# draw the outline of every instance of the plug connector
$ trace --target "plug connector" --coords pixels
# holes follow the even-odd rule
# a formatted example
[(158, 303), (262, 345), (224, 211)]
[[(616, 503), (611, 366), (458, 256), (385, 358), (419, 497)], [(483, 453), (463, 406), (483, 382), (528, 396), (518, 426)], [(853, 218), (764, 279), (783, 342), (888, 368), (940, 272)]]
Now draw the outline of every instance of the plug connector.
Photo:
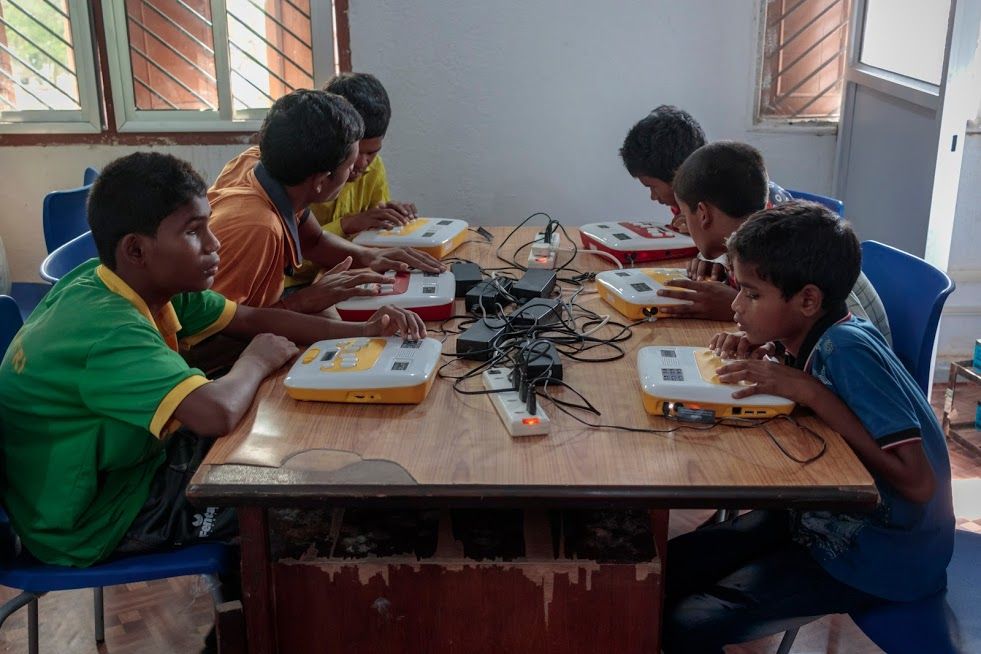
[(532, 269), (553, 269), (556, 265), (558, 251), (560, 244), (560, 233), (557, 229), (553, 229), (547, 240), (545, 232), (539, 232), (536, 236), (531, 246), (528, 257), (527, 268)]
[[(535, 401), (530, 399), (521, 400), (509, 376), (511, 369), (503, 367), (494, 367), (482, 373), (483, 386), (490, 391), (496, 391), (488, 395), (495, 407), (510, 436), (549, 434), (550, 426), (549, 418)], [(534, 389), (532, 388), (527, 398), (534, 397)]]

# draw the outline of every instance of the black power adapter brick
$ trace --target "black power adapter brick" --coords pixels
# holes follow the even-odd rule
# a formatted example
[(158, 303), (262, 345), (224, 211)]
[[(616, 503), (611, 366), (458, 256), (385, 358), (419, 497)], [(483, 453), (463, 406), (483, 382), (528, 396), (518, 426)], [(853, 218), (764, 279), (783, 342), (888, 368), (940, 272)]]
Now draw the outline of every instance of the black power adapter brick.
[(544, 341), (537, 341), (524, 351), (525, 367), (528, 380), (537, 380), (538, 385), (545, 383), (546, 379), (557, 380), (562, 380), (562, 366), (558, 352), (553, 343)]
[(465, 296), (465, 304), (469, 312), (480, 315), (484, 312), (493, 313), (497, 311), (496, 305), (506, 306), (512, 302), (505, 294), (509, 293), (513, 280), (507, 278), (499, 277), (492, 280), (482, 281), (467, 292)]
[(556, 284), (556, 275), (555, 271), (546, 269), (527, 269), (520, 280), (515, 283), (511, 291), (512, 295), (517, 298), (529, 298), (548, 297)]
[(463, 298), (469, 290), (481, 282), (483, 278), (480, 267), (476, 264), (471, 262), (458, 262), (451, 264), (450, 268), (455, 280), (455, 297), (459, 298)]
[(461, 358), (482, 361), (489, 360), (494, 353), (494, 346), (505, 334), (507, 325), (503, 319), (487, 318), (478, 321), (459, 335), (456, 341), (456, 353)]
[(561, 317), (562, 306), (558, 299), (544, 298), (538, 298), (527, 301), (508, 316), (513, 326), (520, 327), (527, 327), (548, 325), (559, 321)]

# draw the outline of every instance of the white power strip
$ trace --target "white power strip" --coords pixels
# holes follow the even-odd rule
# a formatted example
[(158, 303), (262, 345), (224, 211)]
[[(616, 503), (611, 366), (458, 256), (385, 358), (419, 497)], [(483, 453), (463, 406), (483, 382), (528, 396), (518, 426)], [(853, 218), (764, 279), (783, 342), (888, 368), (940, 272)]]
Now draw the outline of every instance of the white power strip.
[(511, 436), (520, 436), (546, 434), (550, 431), (550, 420), (539, 405), (534, 414), (529, 414), (526, 407), (526, 403), (520, 400), (518, 391), (514, 389), (509, 377), (511, 369), (503, 367), (495, 367), (483, 372), (482, 377), (485, 388), (492, 391), (501, 391), (488, 394), (506, 428)]
[(552, 232), (550, 242), (546, 242), (544, 232), (539, 232), (531, 246), (527, 263), (527, 268), (532, 269), (553, 269), (556, 265), (557, 254), (560, 244), (560, 233), (557, 229)]

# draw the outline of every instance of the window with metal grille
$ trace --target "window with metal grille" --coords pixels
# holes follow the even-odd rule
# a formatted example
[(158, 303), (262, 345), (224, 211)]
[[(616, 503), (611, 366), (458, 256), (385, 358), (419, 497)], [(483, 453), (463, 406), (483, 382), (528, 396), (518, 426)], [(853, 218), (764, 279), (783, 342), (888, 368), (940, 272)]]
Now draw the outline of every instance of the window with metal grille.
[[(316, 88), (335, 72), (334, 39), (334, 8), (331, 0), (104, 0), (90, 6), (86, 0), (0, 0), (0, 131), (17, 131), (16, 126), (51, 131), (51, 123), (63, 122), (66, 131), (84, 132), (78, 125), (87, 122), (89, 131), (102, 131), (103, 110), (116, 121), (109, 131), (130, 132), (245, 132), (255, 130), (273, 101), (297, 88)], [(101, 79), (104, 96), (100, 101), (97, 84), (104, 68), (109, 76)], [(101, 47), (94, 49), (91, 36), (95, 32)]]
[(838, 119), (845, 66), (849, 8), (849, 0), (767, 0), (765, 4), (759, 105), (756, 119), (763, 121), (836, 123)]
[(120, 131), (239, 130), (250, 123), (254, 128), (275, 99), (298, 88), (311, 88), (334, 72), (332, 30), (318, 30), (315, 40), (313, 24), (332, 24), (330, 0), (114, 0), (107, 5), (106, 28), (114, 98)]
[(37, 121), (49, 122), (52, 130), (83, 124), (91, 131), (99, 130), (99, 117), (89, 25), (88, 8), (83, 0), (0, 0), (0, 123), (8, 123), (11, 132)]

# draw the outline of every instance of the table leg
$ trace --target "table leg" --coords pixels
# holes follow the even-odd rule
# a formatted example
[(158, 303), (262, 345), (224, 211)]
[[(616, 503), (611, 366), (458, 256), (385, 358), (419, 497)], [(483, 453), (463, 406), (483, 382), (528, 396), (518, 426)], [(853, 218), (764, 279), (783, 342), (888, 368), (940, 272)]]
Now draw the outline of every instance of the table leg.
[(274, 611), (273, 607), (267, 513), (266, 509), (258, 507), (239, 507), (238, 512), (241, 537), (241, 562), (243, 601), (245, 613), (249, 654), (275, 654), (276, 648)]
[(667, 564), (667, 550), (669, 515), (669, 509), (651, 509), (650, 516), (653, 535), (661, 568), (661, 578), (658, 595), (658, 604), (656, 608), (657, 623), (657, 632), (655, 652), (659, 652), (661, 647), (661, 636), (663, 629), (663, 618), (665, 598), (665, 587)]

